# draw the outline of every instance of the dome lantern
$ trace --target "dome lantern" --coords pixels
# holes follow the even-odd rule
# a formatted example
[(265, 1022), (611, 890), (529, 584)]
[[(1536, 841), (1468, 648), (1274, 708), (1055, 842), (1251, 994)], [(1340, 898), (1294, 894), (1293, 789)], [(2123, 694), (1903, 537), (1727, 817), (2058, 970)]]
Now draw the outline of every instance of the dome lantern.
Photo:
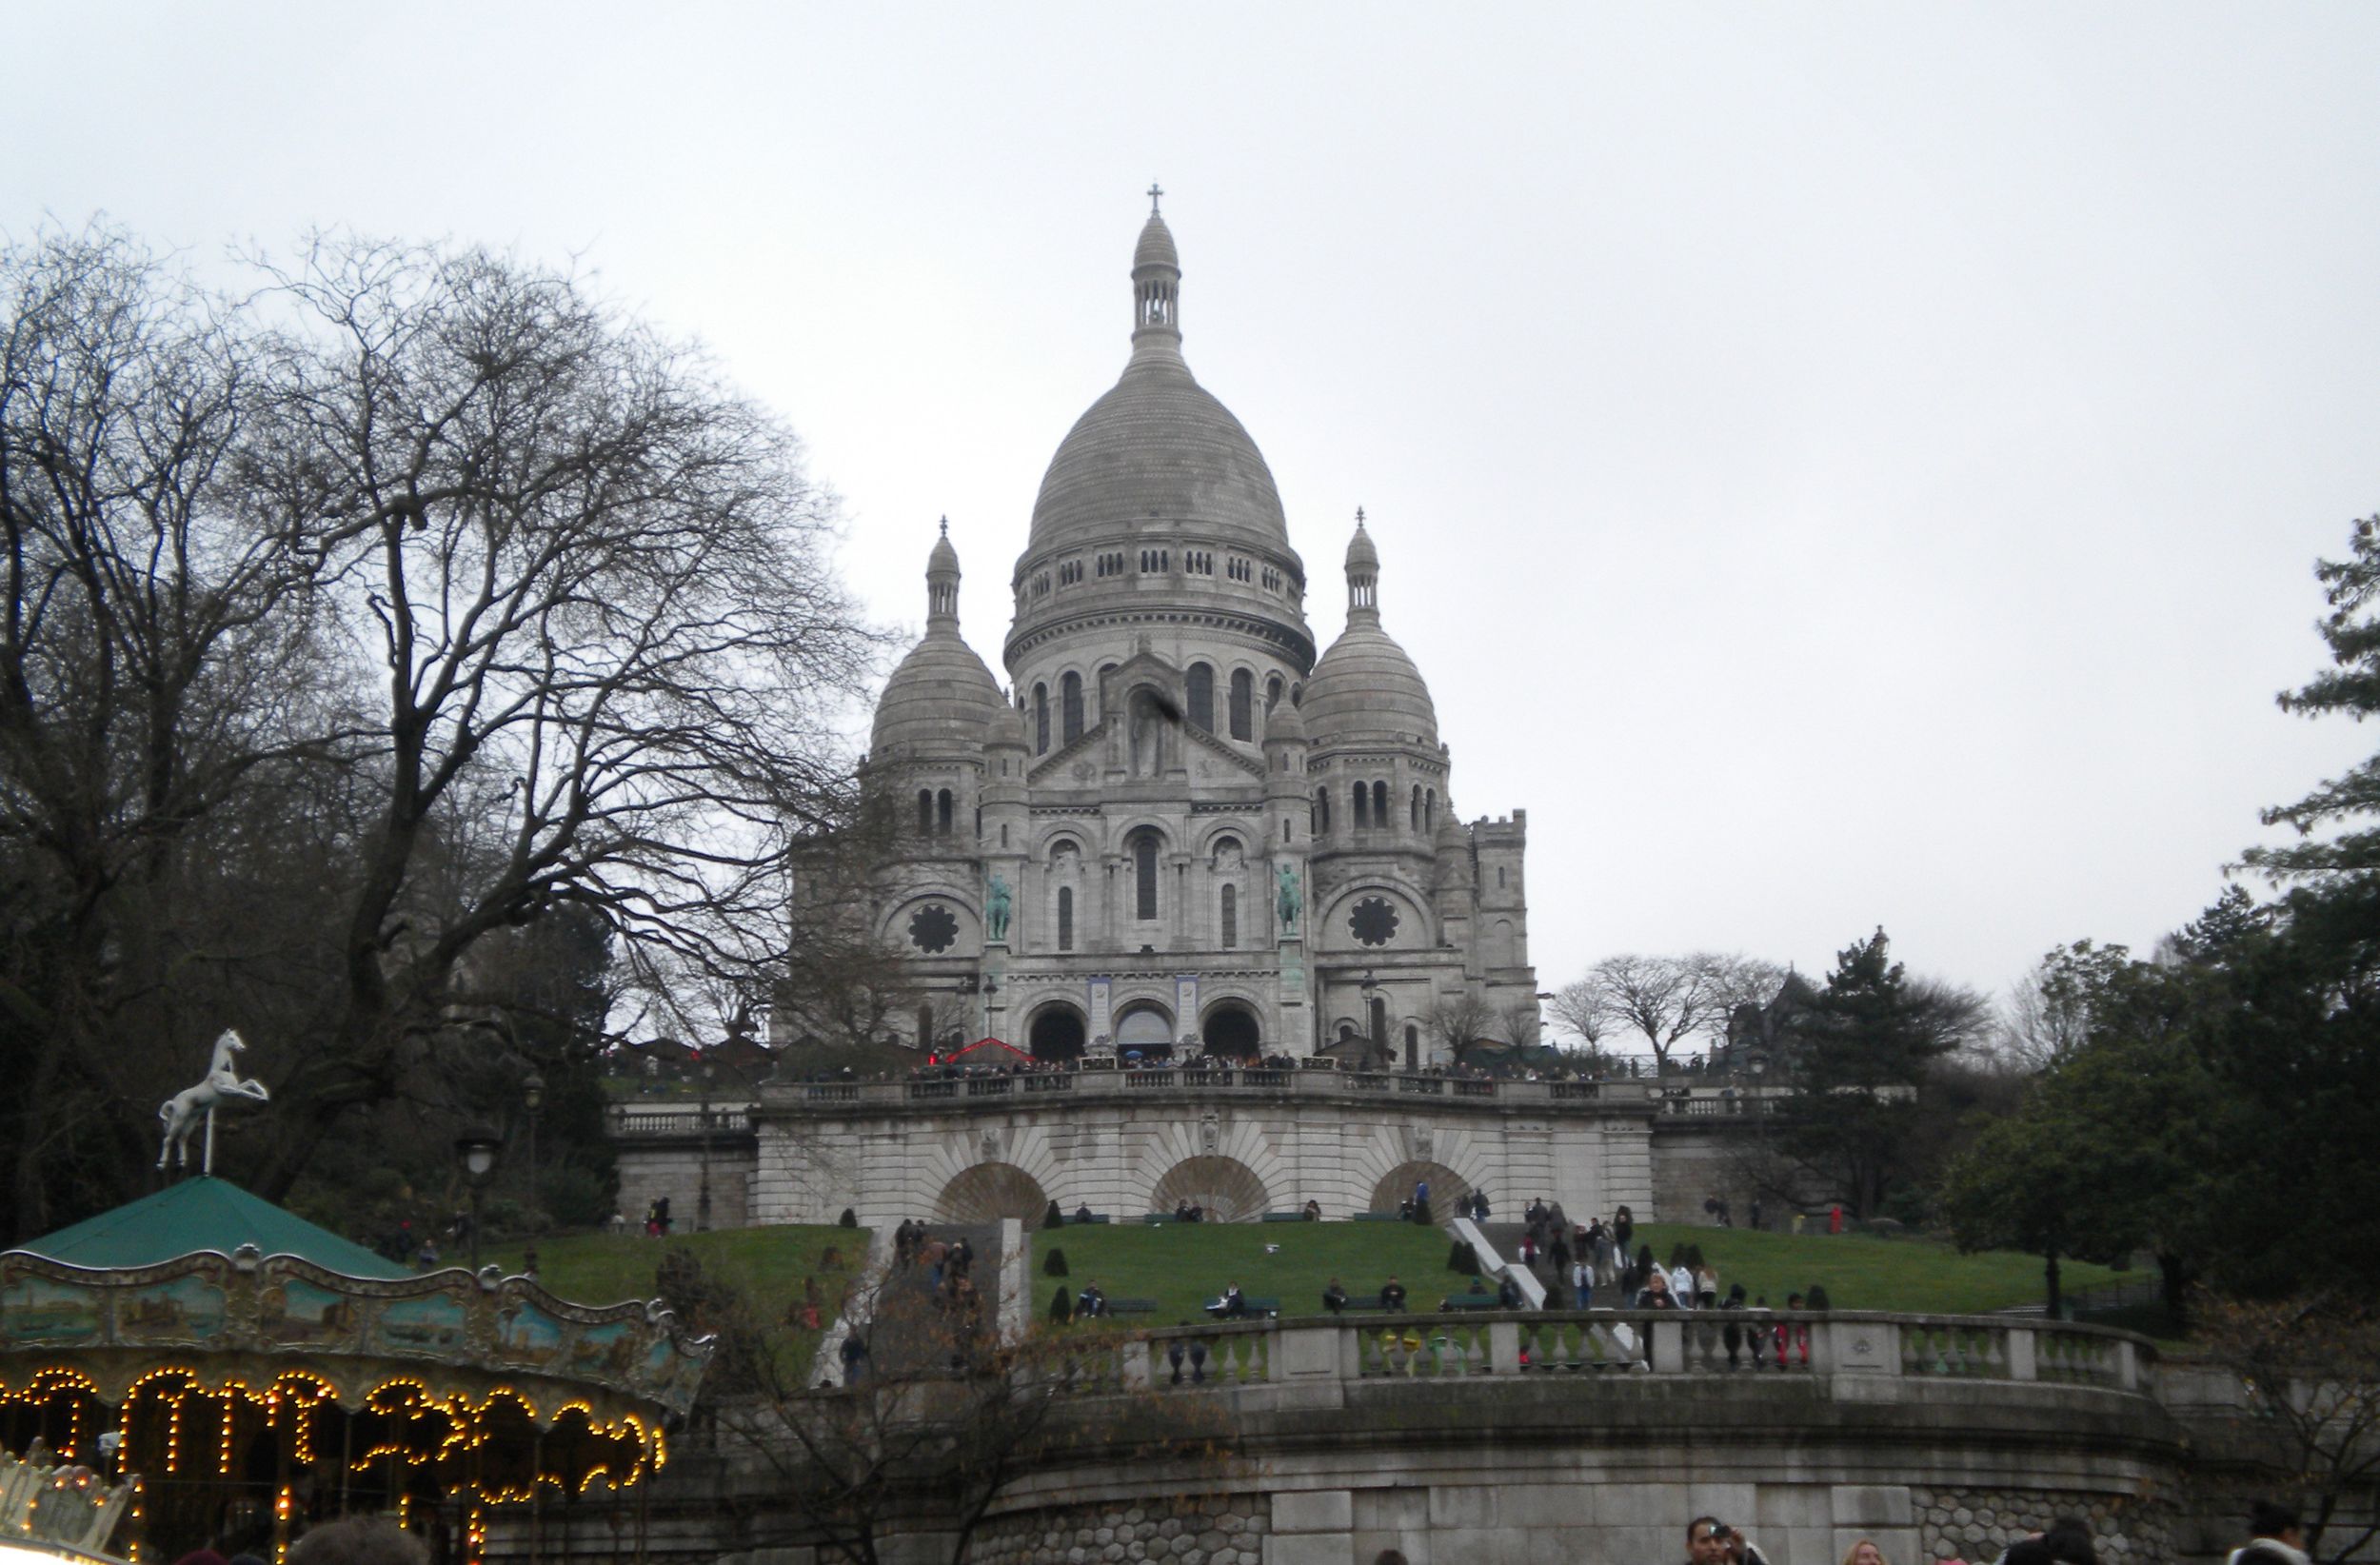
[(929, 557), (927, 574), (929, 622), (948, 622), (955, 627), (958, 616), (958, 601), (961, 574), (957, 554), (948, 538), (948, 521), (945, 515), (941, 521), (941, 535)]
[(1133, 268), (1135, 306), (1133, 340), (1137, 350), (1143, 342), (1158, 342), (1178, 347), (1180, 340), (1179, 314), (1180, 264), (1173, 239), (1158, 208), (1162, 188), (1153, 183), (1149, 190), (1153, 208), (1136, 245)]
[(1345, 557), (1349, 616), (1352, 622), (1360, 616), (1375, 624), (1378, 620), (1378, 584), (1379, 563), (1378, 552), (1364, 528), (1365, 513), (1359, 505), (1356, 513), (1357, 527)]

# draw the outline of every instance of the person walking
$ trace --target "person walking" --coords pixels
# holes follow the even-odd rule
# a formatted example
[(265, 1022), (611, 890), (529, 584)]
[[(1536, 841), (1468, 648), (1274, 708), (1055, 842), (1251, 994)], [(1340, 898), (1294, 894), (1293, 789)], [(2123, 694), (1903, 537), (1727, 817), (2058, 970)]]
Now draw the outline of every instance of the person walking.
[(2225, 1565), (2311, 1565), (2299, 1513), (2287, 1507), (2260, 1500), (2251, 1508), (2250, 1542), (2230, 1555)]
[(1595, 1280), (1595, 1267), (1588, 1259), (1574, 1259), (1569, 1269), (1569, 1281), (1574, 1297), (1574, 1307), (1581, 1312), (1591, 1308)]

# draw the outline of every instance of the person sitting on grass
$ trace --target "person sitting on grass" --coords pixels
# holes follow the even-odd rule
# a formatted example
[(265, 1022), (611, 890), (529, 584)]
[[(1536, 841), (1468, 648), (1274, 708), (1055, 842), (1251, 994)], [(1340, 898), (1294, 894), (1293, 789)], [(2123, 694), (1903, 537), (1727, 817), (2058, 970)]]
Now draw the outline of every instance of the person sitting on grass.
[(1348, 1302), (1349, 1297), (1339, 1278), (1333, 1276), (1322, 1295), (1322, 1304), (1327, 1313), (1336, 1316), (1342, 1314)]
[(1246, 1301), (1236, 1282), (1228, 1284), (1220, 1299), (1208, 1308), (1208, 1314), (1220, 1319), (1233, 1319), (1245, 1318), (1248, 1313)]
[(1407, 1301), (1407, 1291), (1395, 1274), (1391, 1274), (1387, 1280), (1380, 1289), (1380, 1298), (1384, 1312), (1392, 1314), (1405, 1313)]
[(1103, 1317), (1109, 1314), (1107, 1298), (1094, 1280), (1081, 1290), (1077, 1299), (1076, 1314), (1078, 1317)]

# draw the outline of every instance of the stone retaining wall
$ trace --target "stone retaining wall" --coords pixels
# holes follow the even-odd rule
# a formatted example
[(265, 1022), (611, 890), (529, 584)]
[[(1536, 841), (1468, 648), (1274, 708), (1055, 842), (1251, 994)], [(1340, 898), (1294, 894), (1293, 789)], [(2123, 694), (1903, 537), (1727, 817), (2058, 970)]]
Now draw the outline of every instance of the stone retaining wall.
[(994, 1518), (979, 1529), (967, 1555), (970, 1565), (1121, 1565), (1125, 1562), (1169, 1562), (1173, 1565), (1265, 1565), (1264, 1540), (1269, 1529), (1270, 1501), (1257, 1495), (1223, 1495), (1199, 1498), (1076, 1505)]
[(2009, 1543), (2070, 1515), (2088, 1522), (2098, 1556), (2107, 1565), (2160, 1565), (2176, 1557), (2176, 1518), (2172, 1505), (2123, 1495), (2055, 1490), (1914, 1488), (1910, 1492), (1925, 1560), (1990, 1561)]

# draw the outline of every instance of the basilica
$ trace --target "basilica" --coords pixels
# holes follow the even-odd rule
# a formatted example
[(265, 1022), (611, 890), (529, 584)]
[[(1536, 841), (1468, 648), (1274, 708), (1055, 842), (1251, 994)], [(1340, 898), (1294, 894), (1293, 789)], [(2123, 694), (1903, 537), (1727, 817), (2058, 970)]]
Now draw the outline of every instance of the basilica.
[(1047, 1060), (1337, 1055), (1347, 1062), (1416, 1068), (1449, 1059), (1457, 1046), (1525, 1040), (1534, 1031), (1536, 982), (1526, 941), (1525, 816), (1462, 822), (1428, 685), (1383, 623), (1380, 554), (1359, 511), (1344, 559), (1347, 625), (1319, 658), (1305, 616), (1306, 575), (1265, 458), (1237, 418), (1194, 378), (1182, 354), (1179, 253), (1155, 201), (1133, 255), (1131, 352), (1119, 382), (1080, 417), (1050, 461), (1012, 579), (1006, 691), (961, 633), (961, 561), (945, 526), (928, 557), (926, 633), (888, 680), (877, 708), (865, 778), (897, 799), (901, 836), (874, 882), (876, 934), (898, 948), (921, 996), (966, 997), (963, 1021), (929, 999), (902, 1022), (929, 1049), (972, 1030)]

